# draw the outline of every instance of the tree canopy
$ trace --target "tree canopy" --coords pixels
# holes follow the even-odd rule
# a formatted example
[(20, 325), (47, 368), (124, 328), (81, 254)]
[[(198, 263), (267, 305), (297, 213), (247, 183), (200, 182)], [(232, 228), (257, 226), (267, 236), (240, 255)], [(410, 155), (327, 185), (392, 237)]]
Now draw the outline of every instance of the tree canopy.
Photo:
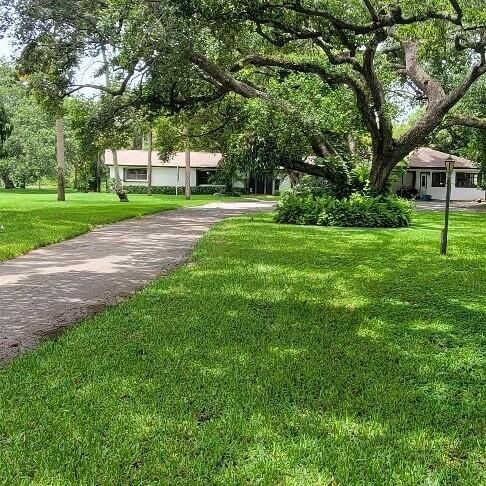
[[(316, 165), (291, 156), (281, 161), (287, 168), (315, 174), (342, 185), (348, 183), (350, 146), (346, 141), (349, 134), (361, 141), (366, 134), (371, 150), (371, 185), (374, 192), (383, 192), (392, 169), (412, 151), (427, 142), (444, 125), (486, 128), (486, 121), (470, 109), (470, 100), (486, 73), (486, 7), (483, 0), (403, 0), (394, 4), (377, 0), (295, 0), (287, 2), (272, 0), (207, 0), (190, 1), (171, 0), (133, 2), (128, 0), (43, 0), (2, 0), (14, 8), (17, 39), (25, 46), (19, 63), (51, 100), (83, 89), (76, 81), (75, 70), (85, 57), (97, 58), (103, 51), (116, 78), (111, 86), (89, 86), (121, 99), (120, 109), (129, 105), (168, 115), (196, 107), (207, 109), (234, 93), (250, 104), (258, 103), (275, 129), (284, 127), (282, 140), (292, 139), (318, 157)], [(423, 106), (421, 116), (399, 137), (393, 129), (396, 119), (403, 106)]]

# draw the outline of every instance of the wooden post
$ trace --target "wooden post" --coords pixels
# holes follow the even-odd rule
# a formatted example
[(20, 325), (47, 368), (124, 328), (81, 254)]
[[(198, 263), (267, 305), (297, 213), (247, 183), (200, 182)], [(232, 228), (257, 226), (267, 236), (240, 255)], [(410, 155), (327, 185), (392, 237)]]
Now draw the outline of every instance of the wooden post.
[(150, 128), (148, 135), (148, 159), (147, 176), (148, 180), (147, 193), (148, 195), (152, 195), (152, 163), (153, 141), (153, 133), (151, 129)]
[(57, 164), (58, 186), (58, 201), (65, 201), (65, 150), (64, 127), (64, 119), (60, 116), (56, 121), (56, 142)]

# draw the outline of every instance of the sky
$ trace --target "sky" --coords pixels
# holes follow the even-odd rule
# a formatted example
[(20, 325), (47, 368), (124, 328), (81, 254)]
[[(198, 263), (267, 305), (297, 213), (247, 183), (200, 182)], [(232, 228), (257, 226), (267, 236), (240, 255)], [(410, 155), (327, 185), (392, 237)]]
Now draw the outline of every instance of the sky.
[(10, 44), (10, 43), (7, 38), (4, 38), (0, 39), (0, 58), (6, 58), (8, 61), (10, 57), (12, 52), (12, 50)]
[[(94, 61), (90, 59), (82, 63), (76, 75), (76, 83), (83, 84), (83, 83), (96, 84), (103, 84), (103, 79), (96, 79), (95, 72), (99, 67), (99, 61)], [(15, 53), (15, 50), (11, 42), (7, 37), (0, 38), (0, 59), (4, 59), (11, 62)], [(97, 90), (89, 89), (82, 89), (79, 93), (87, 96), (91, 96), (99, 92)]]

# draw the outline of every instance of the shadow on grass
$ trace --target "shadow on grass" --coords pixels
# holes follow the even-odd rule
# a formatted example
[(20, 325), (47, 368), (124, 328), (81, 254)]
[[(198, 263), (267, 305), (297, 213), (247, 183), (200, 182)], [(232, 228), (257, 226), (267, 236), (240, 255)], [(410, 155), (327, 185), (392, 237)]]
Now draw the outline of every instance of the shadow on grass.
[(412, 230), (378, 231), (286, 227), (268, 224), (268, 218), (242, 219), (222, 224), (199, 245), (193, 264), (154, 285), (131, 300), (91, 320), (33, 354), (17, 361), (0, 373), (0, 467), (12, 483), (20, 478), (43, 482), (77, 483), (96, 477), (100, 483), (245, 484), (481, 484), (485, 479), (485, 411), (484, 375), (486, 271), (483, 242), (458, 231), (465, 243), (446, 259), (437, 255), (437, 235), (428, 229), (440, 228), (440, 220), (429, 216)]

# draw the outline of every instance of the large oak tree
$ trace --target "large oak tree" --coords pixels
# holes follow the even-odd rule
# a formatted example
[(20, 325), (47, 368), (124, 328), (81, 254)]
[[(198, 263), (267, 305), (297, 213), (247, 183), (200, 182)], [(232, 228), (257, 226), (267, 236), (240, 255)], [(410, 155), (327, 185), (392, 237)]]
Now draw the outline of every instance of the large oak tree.
[[(466, 112), (468, 94), (486, 72), (486, 7), (482, 0), (404, 0), (394, 3), (377, 0), (200, 0), (196, 1), (148, 0), (137, 2), (125, 0), (9, 0), (17, 13), (17, 37), (25, 46), (22, 58), (23, 65), (49, 74), (49, 86), (73, 93), (82, 88), (74, 82), (73, 69), (85, 56), (98, 57), (101, 48), (109, 47), (111, 69), (118, 75), (113, 87), (91, 86), (116, 96), (128, 96), (130, 102), (175, 112), (196, 104), (209, 104), (234, 92), (246, 99), (258, 99), (301, 130), (313, 152), (320, 157), (318, 165), (289, 159), (287, 168), (321, 176), (333, 182), (345, 183), (334, 162), (344, 154), (333, 142), (332, 129), (322, 127), (321, 120), (297, 102), (301, 92), (286, 96), (278, 87), (292, 72), (312, 81), (315, 92), (349, 91), (364, 128), (368, 132), (372, 149), (371, 185), (376, 193), (382, 192), (394, 167), (415, 149), (421, 146), (444, 124), (486, 128), (486, 122)], [(405, 133), (395, 136), (393, 115), (402, 103), (401, 97), (424, 106), (423, 113)]]

